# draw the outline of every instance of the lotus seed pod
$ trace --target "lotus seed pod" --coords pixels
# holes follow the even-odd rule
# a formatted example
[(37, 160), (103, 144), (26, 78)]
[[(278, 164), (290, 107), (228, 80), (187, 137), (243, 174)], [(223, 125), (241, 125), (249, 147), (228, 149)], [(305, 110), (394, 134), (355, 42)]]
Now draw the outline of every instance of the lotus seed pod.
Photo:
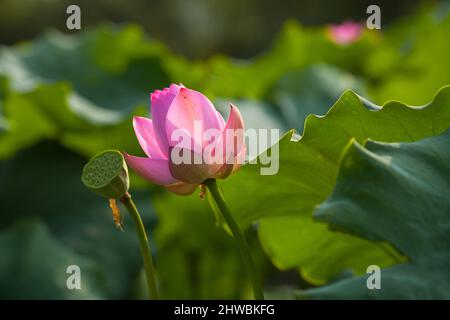
[(126, 194), (129, 188), (129, 182), (127, 165), (121, 153), (116, 150), (106, 150), (96, 155), (84, 166), (81, 179), (85, 186), (101, 196), (108, 198), (119, 198)]

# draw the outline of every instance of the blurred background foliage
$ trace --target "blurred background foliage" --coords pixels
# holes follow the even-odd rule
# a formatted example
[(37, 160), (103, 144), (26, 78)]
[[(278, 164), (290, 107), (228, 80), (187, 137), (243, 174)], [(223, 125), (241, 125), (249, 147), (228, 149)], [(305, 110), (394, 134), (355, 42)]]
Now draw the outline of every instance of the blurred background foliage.
[[(131, 119), (133, 115), (149, 116), (149, 92), (175, 82), (203, 92), (213, 99), (219, 110), (227, 117), (227, 103), (233, 100), (241, 109), (248, 128), (294, 128), (302, 133), (305, 117), (311, 113), (323, 116), (345, 89), (351, 89), (378, 104), (394, 99), (413, 105), (422, 105), (430, 101), (437, 90), (450, 82), (449, 42), (450, 26), (449, 5), (445, 2), (380, 1), (383, 27), (381, 31), (365, 30), (358, 40), (348, 45), (338, 45), (329, 38), (327, 24), (350, 20), (365, 22), (365, 10), (372, 1), (203, 1), (128, 1), (0, 0), (0, 112), (0, 298), (139, 298), (144, 297), (138, 245), (130, 221), (125, 217), (125, 233), (118, 232), (114, 227), (107, 202), (94, 196), (80, 184), (81, 169), (89, 157), (104, 149), (111, 148), (142, 155), (132, 130)], [(132, 175), (133, 193), (154, 239), (155, 255), (165, 298), (250, 298), (251, 289), (234, 242), (217, 224), (207, 202), (199, 199), (197, 193), (190, 197), (176, 197)], [(269, 251), (260, 248), (256, 226), (248, 229), (248, 236), (270, 297), (286, 298), (292, 288), (309, 288), (314, 284), (302, 278), (295, 267), (281, 272)], [(65, 7), (75, 3), (81, 6), (82, 31), (65, 30)], [(76, 264), (83, 268), (82, 290), (66, 290), (66, 266)], [(338, 275), (346, 270), (335, 270)]]
[[(330, 23), (337, 23), (350, 18), (354, 20), (366, 20), (366, 7), (375, 2), (368, 0), (342, 0), (338, 1), (322, 0), (312, 1), (298, 0), (285, 0), (281, 1), (263, 0), (144, 0), (123, 1), (119, 0), (99, 0), (95, 1), (83, 0), (72, 1), (68, 0), (0, 0), (0, 43), (9, 44), (33, 38), (50, 27), (66, 32), (65, 24), (66, 18), (65, 12), (68, 5), (77, 3), (83, 10), (83, 27), (96, 26), (99, 22), (132, 23), (139, 24), (150, 37), (161, 40), (175, 52), (191, 58), (205, 58), (218, 52), (238, 58), (250, 58), (267, 49), (269, 44), (277, 35), (286, 19), (295, 19), (301, 21), (303, 25), (318, 25)], [(417, 7), (437, 2), (399, 0), (395, 2), (383, 0), (376, 3), (383, 7), (383, 23), (388, 24), (401, 16), (414, 13)]]

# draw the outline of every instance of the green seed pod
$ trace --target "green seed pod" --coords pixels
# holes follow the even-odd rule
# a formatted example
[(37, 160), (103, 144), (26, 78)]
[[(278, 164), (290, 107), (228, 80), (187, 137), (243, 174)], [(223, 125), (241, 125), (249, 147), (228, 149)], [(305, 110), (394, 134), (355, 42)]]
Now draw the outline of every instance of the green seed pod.
[(116, 150), (106, 150), (96, 155), (84, 166), (81, 178), (83, 184), (94, 192), (106, 198), (120, 198), (127, 193), (129, 186), (128, 169), (125, 161), (121, 153)]

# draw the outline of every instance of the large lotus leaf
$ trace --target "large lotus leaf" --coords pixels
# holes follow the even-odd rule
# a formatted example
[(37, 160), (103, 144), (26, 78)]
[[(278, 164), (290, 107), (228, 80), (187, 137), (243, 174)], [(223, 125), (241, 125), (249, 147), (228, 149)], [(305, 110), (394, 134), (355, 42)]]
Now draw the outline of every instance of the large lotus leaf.
[(307, 291), (299, 295), (315, 298), (400, 299), (450, 299), (450, 276), (448, 272), (450, 265), (450, 241), (448, 235), (450, 231), (450, 200), (447, 193), (450, 188), (450, 129), (445, 134), (411, 143), (381, 143), (368, 141), (364, 148), (354, 140), (346, 150), (341, 161), (337, 182), (332, 194), (315, 212), (316, 218), (327, 222), (341, 230), (375, 241), (387, 241), (408, 257), (409, 261), (403, 264), (380, 270), (381, 289), (368, 290), (367, 285), (367, 276), (342, 280), (327, 286)]
[[(359, 273), (365, 271), (368, 261), (376, 261), (381, 267), (402, 260), (389, 246), (380, 245), (348, 235), (329, 231), (325, 225), (311, 220), (314, 207), (324, 201), (332, 191), (337, 177), (339, 157), (350, 139), (354, 138), (361, 143), (367, 139), (371, 139), (389, 142), (412, 141), (442, 133), (450, 124), (450, 87), (443, 87), (429, 105), (419, 108), (409, 107), (401, 103), (392, 101), (381, 108), (373, 105), (349, 91), (341, 97), (324, 117), (310, 116), (306, 120), (304, 133), (300, 141), (291, 141), (292, 134), (288, 133), (271, 149), (272, 154), (276, 154), (279, 147), (279, 172), (275, 175), (261, 175), (261, 165), (246, 165), (236, 174), (220, 183), (225, 197), (230, 204), (232, 211), (242, 227), (260, 219), (259, 235), (263, 246), (275, 264), (282, 269), (300, 267), (304, 277), (315, 283), (327, 281), (337, 276), (345, 269), (350, 268)], [(364, 252), (355, 256), (354, 252)]]
[[(129, 297), (135, 279), (142, 265), (137, 239), (132, 222), (123, 207), (122, 212), (125, 216), (125, 232), (118, 231), (113, 223), (108, 201), (95, 195), (84, 187), (80, 179), (80, 172), (87, 160), (53, 142), (41, 142), (35, 146), (22, 151), (9, 160), (0, 162), (0, 230), (5, 232), (19, 220), (40, 219), (52, 236), (42, 236), (38, 234), (36, 239), (29, 239), (38, 247), (41, 240), (45, 242), (48, 237), (60, 242), (59, 247), (65, 246), (73, 253), (72, 264), (78, 264), (76, 258), (80, 257), (80, 266), (86, 261), (91, 261), (100, 274), (102, 285), (98, 294), (107, 298), (122, 298)], [(132, 192), (140, 209), (147, 227), (151, 227), (154, 223), (149, 195)], [(51, 298), (64, 298), (56, 288), (51, 288), (55, 282), (50, 278), (54, 270), (52, 265), (44, 263), (38, 268), (42, 268), (42, 281), (48, 281)], [(36, 271), (31, 267), (23, 270), (15, 269), (18, 274), (12, 274), (10, 278), (31, 277)], [(29, 286), (24, 297), (37, 297), (42, 289), (38, 286)], [(7, 252), (12, 256), (5, 257), (6, 252), (2, 250), (2, 259), (19, 259), (23, 253), (18, 249)], [(87, 278), (86, 287), (97, 286)], [(44, 251), (41, 258), (44, 262), (48, 259)], [(8, 292), (0, 292), (1, 296), (8, 296)]]

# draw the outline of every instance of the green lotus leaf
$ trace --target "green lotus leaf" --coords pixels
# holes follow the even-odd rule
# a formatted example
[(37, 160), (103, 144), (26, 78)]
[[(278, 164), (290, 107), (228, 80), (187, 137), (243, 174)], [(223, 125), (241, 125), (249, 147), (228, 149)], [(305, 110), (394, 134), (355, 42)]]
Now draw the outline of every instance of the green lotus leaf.
[(444, 134), (410, 143), (383, 143), (368, 141), (364, 147), (353, 140), (344, 153), (341, 161), (337, 183), (330, 197), (316, 209), (315, 216), (320, 220), (328, 223), (342, 231), (375, 241), (387, 241), (407, 257), (408, 262), (380, 270), (380, 288), (368, 290), (367, 282), (369, 275), (341, 280), (329, 285), (298, 293), (302, 297), (328, 299), (450, 299), (450, 277), (447, 271), (450, 265), (450, 241), (448, 236), (450, 228), (450, 201), (447, 193), (450, 188), (450, 129)]

